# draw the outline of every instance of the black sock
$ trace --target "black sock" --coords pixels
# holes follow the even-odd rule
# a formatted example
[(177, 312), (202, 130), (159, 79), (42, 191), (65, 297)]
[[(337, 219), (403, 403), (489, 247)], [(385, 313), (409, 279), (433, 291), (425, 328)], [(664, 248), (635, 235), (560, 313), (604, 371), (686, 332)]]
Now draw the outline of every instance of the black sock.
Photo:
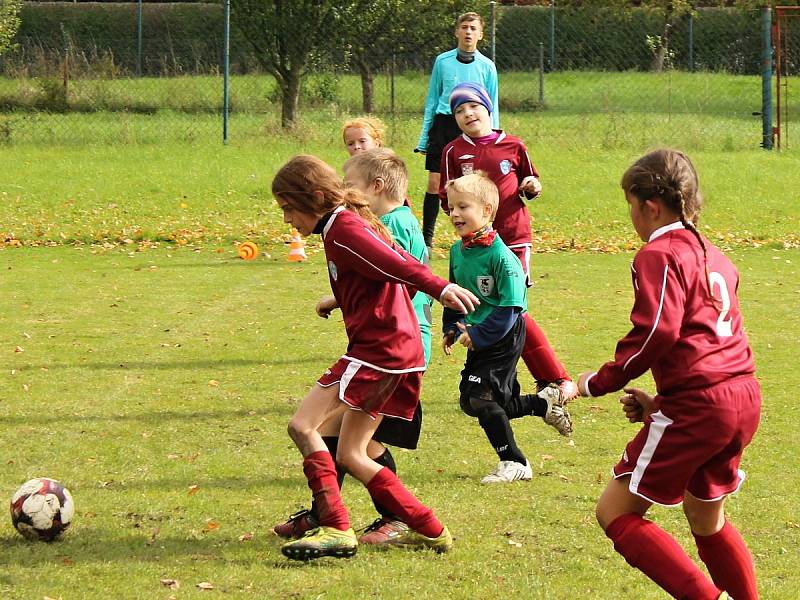
[(436, 221), (440, 207), (440, 200), (438, 194), (425, 193), (423, 205), (423, 236), (426, 246), (431, 247), (433, 243), (433, 239)]
[(524, 464), (526, 463), (526, 458), (516, 444), (513, 432), (508, 418), (504, 410), (498, 405), (493, 405), (482, 409), (479, 418), (479, 423), (484, 430), (492, 446), (502, 461), (512, 461)]
[(547, 401), (534, 394), (525, 394), (512, 399), (505, 406), (505, 411), (509, 419), (513, 419), (531, 415), (535, 416), (544, 417), (547, 412)]
[[(392, 454), (388, 448), (385, 448), (383, 453), (379, 456), (373, 459), (376, 462), (382, 466), (389, 468), (393, 473), (397, 473), (396, 463), (395, 462)], [(397, 516), (381, 504), (373, 497), (372, 500), (376, 510), (385, 520), (398, 520)]]

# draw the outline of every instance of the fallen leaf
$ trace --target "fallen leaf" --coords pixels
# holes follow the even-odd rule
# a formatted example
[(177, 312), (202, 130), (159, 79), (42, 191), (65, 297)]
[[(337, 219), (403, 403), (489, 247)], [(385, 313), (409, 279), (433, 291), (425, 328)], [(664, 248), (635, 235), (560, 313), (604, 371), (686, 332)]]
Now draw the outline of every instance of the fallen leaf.
[(195, 586), (201, 590), (210, 590), (214, 589), (214, 585), (209, 582), (201, 582), (197, 584)]
[(219, 523), (213, 520), (208, 520), (204, 529), (204, 531), (208, 532), (213, 531), (219, 528)]
[(238, 540), (240, 541), (238, 542), (244, 542), (253, 540), (254, 536), (254, 532), (248, 532), (239, 536)]
[(24, 349), (20, 346), (16, 345), (14, 351), (16, 353), (20, 353), (24, 352)]
[(219, 381), (212, 379), (213, 380), (209, 380), (208, 385), (214, 387), (215, 387), (219, 386)]
[(199, 490), (199, 486), (197, 485), (190, 485), (188, 490), (188, 494), (191, 495), (196, 494)]
[(160, 581), (161, 585), (169, 588), (175, 590), (180, 588), (180, 584), (178, 580), (174, 579), (166, 578), (161, 578)]

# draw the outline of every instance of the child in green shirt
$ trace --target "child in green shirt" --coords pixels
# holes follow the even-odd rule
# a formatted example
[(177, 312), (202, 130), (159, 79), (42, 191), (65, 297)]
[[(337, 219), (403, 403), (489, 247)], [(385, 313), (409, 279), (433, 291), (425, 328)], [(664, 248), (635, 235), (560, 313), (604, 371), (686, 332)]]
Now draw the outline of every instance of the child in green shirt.
[(530, 415), (540, 416), (563, 435), (568, 435), (572, 429), (570, 417), (564, 406), (565, 398), (557, 385), (548, 386), (537, 394), (521, 395), (515, 369), (525, 342), (525, 324), (522, 318), (527, 306), (525, 276), (520, 262), (490, 226), (498, 205), (498, 189), (482, 171), (452, 180), (446, 185), (450, 219), (461, 239), (452, 246), (450, 253), (450, 280), (473, 292), (481, 302), (476, 311), (466, 316), (445, 309), (443, 348), (448, 355), (456, 342), (468, 349), (460, 386), (460, 402), (462, 410), (470, 416), (476, 417), (500, 460), (496, 468), (482, 479), (482, 483), (509, 483), (533, 478), (530, 463), (515, 442), (509, 419)]

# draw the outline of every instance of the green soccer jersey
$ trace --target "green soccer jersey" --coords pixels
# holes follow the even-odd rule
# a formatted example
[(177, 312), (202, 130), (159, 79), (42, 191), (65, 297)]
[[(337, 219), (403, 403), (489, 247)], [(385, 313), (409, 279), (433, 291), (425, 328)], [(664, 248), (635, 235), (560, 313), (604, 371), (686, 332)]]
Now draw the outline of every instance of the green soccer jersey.
[[(424, 264), (428, 264), (427, 248), (418, 222), (408, 206), (400, 206), (380, 217), (381, 221), (390, 231), (394, 240), (398, 245)], [(429, 363), (431, 354), (431, 315), (432, 299), (427, 295), (418, 291), (412, 299), (412, 303), (419, 322), (422, 337), (424, 354), (426, 365)]]
[(490, 246), (477, 246), (465, 248), (461, 240), (453, 245), (450, 252), (450, 280), (471, 291), (479, 298), (480, 304), (475, 311), (466, 316), (465, 321), (467, 325), (477, 325), (487, 318), (496, 307), (520, 307), (524, 313), (527, 309), (527, 289), (525, 283), (526, 279), (520, 261), (508, 248), (498, 234)]

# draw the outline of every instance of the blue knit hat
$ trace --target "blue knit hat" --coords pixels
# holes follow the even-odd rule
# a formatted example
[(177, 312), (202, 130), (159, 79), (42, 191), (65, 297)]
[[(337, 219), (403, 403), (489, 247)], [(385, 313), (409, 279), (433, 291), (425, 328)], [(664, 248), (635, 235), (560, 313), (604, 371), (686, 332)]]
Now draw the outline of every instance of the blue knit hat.
[(456, 108), (462, 104), (469, 102), (475, 102), (484, 106), (491, 115), (493, 107), (493, 105), (488, 93), (485, 88), (479, 84), (472, 82), (467, 82), (456, 85), (450, 94), (449, 101), (451, 112), (455, 112)]

